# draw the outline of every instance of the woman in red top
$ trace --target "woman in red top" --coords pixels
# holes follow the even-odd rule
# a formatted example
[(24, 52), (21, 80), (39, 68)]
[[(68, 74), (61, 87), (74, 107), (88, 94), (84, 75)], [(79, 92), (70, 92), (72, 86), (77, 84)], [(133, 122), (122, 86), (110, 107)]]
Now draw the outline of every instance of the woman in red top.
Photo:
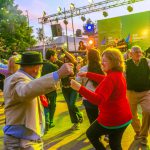
[(131, 122), (132, 117), (128, 101), (126, 97), (126, 82), (123, 73), (125, 68), (124, 61), (123, 57), (121, 53), (118, 49), (110, 48), (104, 51), (102, 55), (102, 68), (106, 75), (101, 75), (93, 73), (87, 72), (79, 74), (82, 77), (86, 77), (99, 83), (99, 84), (96, 89), (95, 92), (93, 92), (80, 85), (79, 83), (74, 80), (71, 81), (71, 87), (76, 90), (90, 102), (97, 105), (100, 111), (99, 115), (95, 122), (89, 127), (86, 133), (88, 138), (92, 144), (96, 149), (97, 150), (106, 150), (106, 149), (103, 144), (99, 140), (100, 136), (108, 134), (109, 136), (109, 143), (111, 150), (122, 150), (121, 143), (122, 136), (126, 128)]

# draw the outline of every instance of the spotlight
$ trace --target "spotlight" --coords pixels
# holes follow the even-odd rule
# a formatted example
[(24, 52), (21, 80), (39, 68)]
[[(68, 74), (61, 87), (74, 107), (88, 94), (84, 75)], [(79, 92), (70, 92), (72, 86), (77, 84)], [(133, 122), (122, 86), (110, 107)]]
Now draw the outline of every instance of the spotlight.
[(68, 21), (66, 19), (63, 21), (66, 26), (68, 23)]
[(48, 18), (46, 17), (46, 13), (47, 12), (43, 11), (43, 16), (42, 20), (44, 23), (48, 21)]
[(77, 9), (76, 12), (77, 15), (80, 15), (80, 9)]
[(76, 37), (82, 37), (82, 33), (81, 29), (77, 29), (76, 32)]
[(90, 47), (95, 45), (95, 39), (92, 37), (90, 37), (87, 42)]
[(43, 17), (47, 16), (46, 15), (46, 12), (44, 10), (43, 12)]
[(57, 12), (60, 14), (62, 11), (61, 7), (60, 6), (57, 8)]
[(72, 2), (70, 5), (70, 9), (72, 10), (75, 9), (75, 6)]
[(94, 41), (91, 39), (88, 41), (89, 45), (93, 45)]
[(108, 16), (108, 13), (105, 11), (103, 11), (103, 16), (106, 17)]
[(133, 11), (133, 7), (132, 6), (128, 6), (127, 8), (128, 12), (132, 12)]
[(43, 17), (43, 21), (45, 24), (48, 20), (48, 18), (47, 17)]
[(81, 16), (81, 19), (83, 22), (87, 20), (86, 19), (84, 16)]
[(94, 33), (94, 24), (88, 23), (85, 25), (85, 28), (86, 32), (90, 33)]

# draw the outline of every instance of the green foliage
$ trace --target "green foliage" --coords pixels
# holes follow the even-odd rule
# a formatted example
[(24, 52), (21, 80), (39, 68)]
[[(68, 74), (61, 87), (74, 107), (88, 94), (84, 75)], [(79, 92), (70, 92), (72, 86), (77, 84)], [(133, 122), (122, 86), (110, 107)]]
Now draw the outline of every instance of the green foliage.
[(45, 38), (44, 33), (42, 28), (37, 28), (37, 33), (38, 37), (37, 37), (39, 41), (41, 41)]
[[(28, 23), (27, 18), (23, 13), (21, 10), (19, 10), (17, 5), (14, 5), (14, 0), (0, 0), (0, 39), (4, 39), (2, 41), (4, 50), (8, 52), (5, 52), (9, 55), (8, 53), (11, 53), (11, 51), (24, 51), (28, 48), (33, 46), (36, 42), (36, 41), (32, 35), (33, 30), (32, 29), (31, 27), (28, 27)], [(4, 56), (5, 58), (8, 56)], [(2, 51), (1, 52), (2, 54)]]

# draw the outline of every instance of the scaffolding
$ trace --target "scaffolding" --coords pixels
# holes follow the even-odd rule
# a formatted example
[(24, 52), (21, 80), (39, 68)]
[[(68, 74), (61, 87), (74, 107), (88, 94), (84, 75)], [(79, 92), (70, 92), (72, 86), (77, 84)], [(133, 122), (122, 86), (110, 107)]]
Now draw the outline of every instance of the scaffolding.
[(64, 9), (64, 11), (58, 12), (54, 14), (50, 15), (43, 15), (42, 17), (38, 18), (38, 22), (42, 24), (50, 23), (52, 24), (54, 22), (58, 22), (59, 20), (63, 20), (74, 17), (78, 16), (82, 16), (87, 14), (95, 12), (102, 11), (102, 12), (107, 10), (108, 9), (109, 9), (125, 5), (130, 5), (137, 2), (143, 1), (145, 0), (105, 0), (97, 3), (93, 3), (82, 7), (74, 8), (72, 11), (71, 9), (67, 10)]

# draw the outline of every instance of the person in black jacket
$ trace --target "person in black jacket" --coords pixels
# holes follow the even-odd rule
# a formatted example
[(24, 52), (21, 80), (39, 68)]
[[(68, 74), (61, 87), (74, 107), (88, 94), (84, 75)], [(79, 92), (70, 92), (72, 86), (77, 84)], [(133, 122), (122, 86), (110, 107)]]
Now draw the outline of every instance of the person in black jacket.
[(145, 57), (150, 58), (150, 47), (146, 50), (145, 51)]
[[(48, 107), (46, 107), (44, 108), (45, 116), (46, 127), (46, 131), (48, 131), (48, 129), (53, 127), (55, 126), (54, 121), (54, 115), (56, 108), (56, 102), (57, 94), (56, 90), (51, 92), (47, 94), (46, 93), (47, 100), (48, 98), (48, 103), (49, 103)], [(55, 59), (56, 56), (55, 51), (51, 50), (47, 50), (46, 55), (46, 62), (43, 66), (41, 75), (43, 76), (44, 75), (55, 71), (58, 70), (58, 66), (52, 63), (52, 60)]]

